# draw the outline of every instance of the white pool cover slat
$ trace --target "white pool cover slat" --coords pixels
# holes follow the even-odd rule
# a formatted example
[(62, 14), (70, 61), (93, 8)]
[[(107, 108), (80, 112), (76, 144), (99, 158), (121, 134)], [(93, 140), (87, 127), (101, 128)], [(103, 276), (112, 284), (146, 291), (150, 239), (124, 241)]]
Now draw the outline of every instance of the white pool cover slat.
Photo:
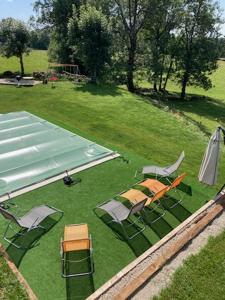
[(67, 171), (71, 174), (115, 158), (119, 156), (119, 154), (72, 133), (27, 112), (17, 112), (0, 115), (0, 201), (15, 196), (64, 177)]

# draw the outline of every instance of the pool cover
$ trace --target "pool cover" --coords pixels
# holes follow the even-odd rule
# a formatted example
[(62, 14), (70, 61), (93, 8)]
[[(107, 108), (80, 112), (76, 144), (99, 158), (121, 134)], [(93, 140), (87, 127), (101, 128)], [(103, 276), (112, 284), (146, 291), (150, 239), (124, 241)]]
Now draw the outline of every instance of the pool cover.
[[(17, 112), (0, 115), (0, 200), (4, 200), (11, 197), (62, 178), (67, 174), (72, 174), (111, 159), (118, 157), (118, 154), (108, 149), (83, 138), (27, 112)], [(24, 191), (15, 193), (15, 191), (24, 190)]]

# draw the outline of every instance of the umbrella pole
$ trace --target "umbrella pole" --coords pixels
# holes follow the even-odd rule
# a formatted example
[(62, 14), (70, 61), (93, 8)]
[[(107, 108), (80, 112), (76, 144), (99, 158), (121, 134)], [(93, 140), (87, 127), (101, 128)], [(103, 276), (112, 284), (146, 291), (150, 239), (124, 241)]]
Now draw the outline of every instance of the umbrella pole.
[(224, 140), (224, 146), (225, 144), (225, 128), (224, 128), (221, 126), (217, 127), (221, 130), (219, 131), (222, 131)]

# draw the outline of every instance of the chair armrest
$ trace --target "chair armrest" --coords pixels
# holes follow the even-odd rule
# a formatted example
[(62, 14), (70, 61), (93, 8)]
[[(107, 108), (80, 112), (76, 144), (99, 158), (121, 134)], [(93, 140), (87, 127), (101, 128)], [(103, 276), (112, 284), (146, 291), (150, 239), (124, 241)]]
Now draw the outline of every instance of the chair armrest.
[(10, 205), (10, 211), (12, 211), (13, 215), (17, 218), (21, 217), (21, 215), (22, 217), (24, 213), (18, 205), (13, 202), (9, 202), (8, 204)]
[(65, 213), (61, 210), (57, 208), (56, 208), (53, 206), (46, 204), (44, 205), (49, 206), (47, 207), (51, 208), (57, 212), (64, 214)]

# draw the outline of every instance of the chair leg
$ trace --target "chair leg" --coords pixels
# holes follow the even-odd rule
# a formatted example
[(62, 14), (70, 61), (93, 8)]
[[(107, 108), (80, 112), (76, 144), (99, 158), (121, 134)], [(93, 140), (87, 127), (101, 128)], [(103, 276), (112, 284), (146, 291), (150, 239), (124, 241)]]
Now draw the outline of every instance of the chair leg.
[[(152, 224), (153, 224), (162, 218), (163, 218), (163, 217), (166, 213), (165, 209), (163, 207), (160, 202), (160, 200), (157, 204), (160, 208), (162, 211), (162, 213), (156, 218), (152, 221), (149, 222)], [(154, 212), (156, 210), (152, 209), (148, 209), (150, 210), (150, 213)], [(145, 209), (145, 207), (143, 210), (146, 215)]]
[[(137, 235), (141, 233), (146, 229), (145, 225), (142, 220), (142, 219), (141, 215), (137, 220), (136, 222), (132, 222), (130, 225), (126, 226), (121, 223), (120, 224), (123, 230), (125, 235), (127, 238), (128, 239), (130, 240), (137, 236)], [(140, 221), (143, 225), (143, 227), (134, 234), (130, 236), (129, 236), (127, 232), (126, 227), (130, 227), (136, 224), (137, 221)]]
[(137, 169), (135, 173), (134, 178), (137, 179), (141, 180), (142, 176), (141, 170), (139, 169)]
[[(12, 242), (10, 238), (6, 236), (8, 235), (7, 234), (10, 227), (11, 229), (11, 224), (10, 222), (7, 226), (3, 236), (4, 237), (2, 238), (10, 244), (14, 246), (18, 249), (21, 249), (22, 247), (22, 246), (15, 244), (17, 243)], [(16, 233), (14, 236), (14, 237), (18, 235), (23, 235), (25, 234)]]
[(169, 206), (169, 209), (173, 209), (175, 207), (183, 201), (183, 197), (177, 189), (174, 189), (174, 192), (177, 193), (180, 199), (177, 201), (171, 206)]
[(67, 261), (65, 257), (65, 253), (62, 254), (61, 263), (61, 276), (64, 278), (80, 277), (85, 276), (89, 276), (93, 274), (94, 273), (94, 269), (93, 254), (91, 250), (90, 251), (90, 255), (86, 258), (89, 259), (90, 259), (90, 265), (91, 267), (90, 272), (78, 273), (66, 274), (66, 270), (65, 272), (66, 267), (65, 266)]
[(40, 228), (44, 230), (44, 231), (48, 231), (47, 230), (44, 226), (38, 225), (37, 228)]
[[(26, 234), (27, 233), (32, 230), (39, 228), (44, 229), (42, 230), (46, 231), (46, 228), (42, 227), (44, 226), (39, 225), (35, 227), (30, 228), (29, 230), (25, 229), (21, 229), (24, 231), (22, 232), (16, 232), (11, 225), (11, 221), (7, 226), (3, 236), (3, 239), (9, 243), (10, 244), (14, 246), (18, 249), (26, 249), (28, 248), (21, 246), (23, 245), (19, 245), (13, 242), (12, 243), (12, 238), (14, 238), (18, 236), (25, 236)], [(15, 232), (15, 233), (13, 237), (11, 238), (7, 237), (7, 234), (9, 230), (10, 229), (14, 232)]]

